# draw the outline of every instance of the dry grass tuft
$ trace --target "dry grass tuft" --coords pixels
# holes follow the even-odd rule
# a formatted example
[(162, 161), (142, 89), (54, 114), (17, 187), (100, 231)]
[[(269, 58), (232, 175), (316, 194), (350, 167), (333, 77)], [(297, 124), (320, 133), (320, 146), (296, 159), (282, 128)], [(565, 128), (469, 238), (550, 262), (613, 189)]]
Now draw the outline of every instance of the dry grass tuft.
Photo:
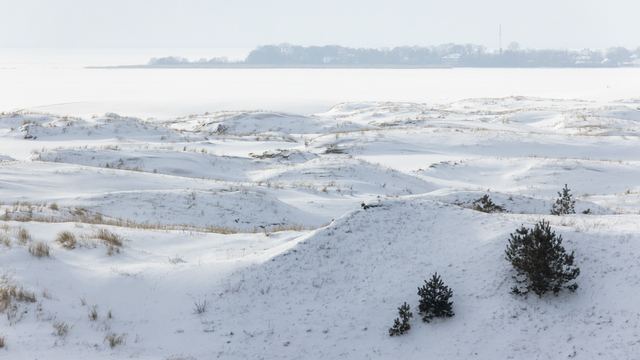
[(58, 211), (59, 209), (57, 204), (55, 203), (51, 203), (49, 207), (50, 209), (54, 211)]
[[(54, 216), (47, 216), (43, 210), (46, 206), (40, 203), (31, 203), (24, 202), (13, 204), (12, 211), (5, 208), (6, 212), (0, 219), (7, 221), (30, 222), (58, 223), (73, 222), (80, 224), (102, 225), (136, 229), (168, 231), (187, 231), (224, 234), (253, 233), (263, 232), (265, 228), (257, 227), (250, 229), (245, 229), (223, 226), (211, 226), (198, 227), (188, 224), (171, 224), (140, 222), (109, 217), (97, 212), (93, 212), (81, 207), (77, 208), (66, 208), (60, 211)], [(118, 247), (123, 245), (123, 238), (106, 230), (99, 230), (94, 237)], [(276, 226), (268, 229), (268, 232), (314, 230), (318, 228), (314, 226), (306, 226), (298, 224)], [(25, 239), (21, 241), (22, 246), (32, 238), (27, 230), (24, 230)], [(279, 183), (271, 184), (266, 185), (278, 188), (283, 187)], [(5, 229), (8, 225), (4, 224), (0, 229)], [(328, 187), (336, 184), (329, 183)], [(330, 191), (327, 186), (326, 191)]]
[(20, 245), (24, 245), (32, 239), (31, 235), (28, 230), (27, 230), (23, 228), (19, 228), (17, 233), (19, 242), (22, 244)]
[(94, 233), (94, 237), (98, 239), (102, 240), (109, 245), (111, 245), (115, 247), (122, 247), (123, 245), (123, 240), (121, 236), (106, 229), (99, 229)]
[(170, 264), (175, 265), (181, 263), (185, 263), (184, 259), (179, 256), (176, 254), (173, 258), (169, 257), (168, 260)]
[(63, 339), (66, 337), (69, 331), (70, 327), (69, 325), (63, 322), (55, 321), (52, 325), (54, 329), (54, 335), (59, 337)]
[(36, 301), (36, 296), (35, 294), (25, 290), (21, 287), (12, 284), (8, 284), (4, 283), (0, 288), (0, 313), (2, 313), (7, 309), (8, 309), (13, 301), (20, 302), (25, 302), (32, 303)]
[(56, 242), (63, 246), (64, 248), (69, 249), (73, 249), (75, 248), (77, 244), (76, 237), (74, 233), (70, 231), (63, 231), (57, 234)]
[(5, 246), (10, 248), (11, 246), (11, 240), (8, 236), (4, 234), (0, 234), (0, 244), (1, 244)]
[(1, 336), (0, 334), (0, 348), (4, 348), (6, 344), (6, 335), (2, 334)]
[[(278, 225), (270, 227), (268, 227), (268, 231), (272, 233), (274, 232), (289, 231), (305, 231), (314, 230), (318, 228), (319, 227), (314, 226), (310, 226), (296, 223), (291, 223), (293, 224)], [(329, 223), (322, 225), (322, 227), (323, 227), (328, 225)], [(265, 228), (266, 232), (267, 228)]]
[(99, 306), (95, 305), (91, 307), (88, 312), (88, 316), (91, 321), (96, 321), (98, 317), (98, 307)]
[(41, 291), (41, 295), (45, 298), (49, 300), (52, 300), (53, 298), (52, 294), (46, 289), (44, 289)]
[(49, 245), (43, 242), (37, 241), (39, 242), (34, 242), (30, 243), (28, 247), (28, 251), (34, 256), (38, 258), (47, 257), (51, 256), (50, 255), (50, 249)]
[(194, 305), (195, 305), (193, 312), (195, 314), (201, 314), (205, 312), (209, 306), (210, 305), (207, 300), (203, 300), (205, 301), (194, 301)]
[(117, 345), (123, 344), (125, 341), (126, 337), (126, 333), (119, 335), (113, 332), (108, 332), (105, 336), (103, 342), (107, 342), (111, 348), (113, 348)]
[(114, 246), (110, 244), (108, 244), (107, 247), (107, 252), (106, 252), (108, 256), (112, 256), (115, 253), (120, 253), (120, 248)]

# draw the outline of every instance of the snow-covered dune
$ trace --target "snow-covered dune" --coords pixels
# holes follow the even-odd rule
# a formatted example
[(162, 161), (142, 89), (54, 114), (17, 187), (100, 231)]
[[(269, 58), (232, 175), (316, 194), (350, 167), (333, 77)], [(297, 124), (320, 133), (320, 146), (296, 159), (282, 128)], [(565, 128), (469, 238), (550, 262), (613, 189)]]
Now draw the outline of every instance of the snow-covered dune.
[[(640, 307), (634, 301), (640, 277), (640, 174), (639, 107), (635, 101), (602, 102), (520, 97), (470, 99), (441, 104), (378, 102), (341, 103), (324, 113), (302, 115), (262, 111), (226, 111), (166, 119), (142, 119), (109, 113), (87, 119), (35, 113), (0, 114), (0, 337), (5, 343), (0, 356), (15, 358), (81, 359), (340, 358), (449, 358), (460, 359), (591, 358), (632, 359), (638, 354)], [(520, 297), (510, 294), (513, 271), (504, 254), (511, 232), (547, 220), (581, 269), (576, 293)], [(417, 316), (417, 288), (436, 271), (452, 289), (455, 317), (424, 324), (414, 316), (409, 334), (389, 338), (388, 330), (405, 300)], [(555, 216), (549, 214), (566, 183), (574, 199), (576, 214)], [(504, 211), (488, 213), (473, 210), (485, 194)]]

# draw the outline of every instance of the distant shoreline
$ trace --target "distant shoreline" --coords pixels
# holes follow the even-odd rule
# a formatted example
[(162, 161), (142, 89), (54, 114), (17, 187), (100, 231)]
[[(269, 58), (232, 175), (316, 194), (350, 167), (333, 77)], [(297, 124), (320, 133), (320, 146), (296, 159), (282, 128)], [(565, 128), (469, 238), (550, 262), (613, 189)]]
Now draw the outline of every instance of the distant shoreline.
[(170, 56), (150, 59), (147, 64), (87, 67), (91, 69), (101, 68), (106, 69), (450, 69), (459, 67), (470, 68), (597, 68), (640, 67), (640, 49), (630, 50), (623, 47), (610, 48), (605, 51), (585, 49), (578, 51), (570, 51), (566, 49), (521, 49), (518, 43), (509, 43), (507, 50), (489, 51), (482, 45), (467, 44), (463, 45), (447, 44), (426, 47), (412, 46), (396, 47), (392, 49), (351, 48), (334, 45), (305, 47), (287, 44), (260, 46), (249, 53), (244, 60), (230, 60), (226, 56), (200, 59), (193, 62), (186, 58), (178, 56)]
[(639, 68), (640, 66), (627, 65), (614, 67), (586, 65), (578, 66), (531, 66), (527, 67), (513, 66), (454, 66), (449, 64), (431, 65), (414, 65), (392, 64), (346, 64), (342, 65), (334, 64), (328, 65), (306, 64), (246, 64), (242, 63), (224, 64), (196, 64), (156, 65), (127, 65), (105, 66), (88, 66), (84, 69), (442, 69), (465, 68), (520, 69), (552, 68), (571, 69), (577, 69), (594, 68), (598, 69), (609, 68)]
[(89, 69), (453, 69), (452, 65), (445, 64), (437, 65), (414, 65), (388, 64), (346, 64), (342, 65), (338, 64), (323, 65), (313, 64), (252, 64), (240, 63), (218, 64), (201, 64), (196, 63), (192, 64), (160, 65), (129, 65), (107, 66), (89, 66), (84, 68)]

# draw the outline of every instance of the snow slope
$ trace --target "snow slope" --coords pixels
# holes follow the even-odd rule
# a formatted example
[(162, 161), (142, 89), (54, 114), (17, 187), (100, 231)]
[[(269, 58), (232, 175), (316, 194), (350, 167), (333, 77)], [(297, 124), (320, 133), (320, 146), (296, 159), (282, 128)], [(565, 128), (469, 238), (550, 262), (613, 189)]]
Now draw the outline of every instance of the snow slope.
[[(640, 109), (635, 101), (606, 102), (513, 97), (475, 99), (439, 104), (376, 102), (338, 104), (324, 114), (300, 115), (277, 112), (222, 112), (167, 119), (142, 119), (110, 113), (88, 119), (29, 113), (0, 115), (0, 336), (6, 343), (0, 354), (9, 358), (96, 359), (138, 358), (142, 359), (351, 358), (590, 358), (634, 359), (638, 354), (640, 309), (635, 298), (639, 282), (640, 142)], [(541, 219), (550, 222), (581, 269), (576, 293), (520, 297), (509, 294), (513, 273), (503, 254), (510, 234), (521, 226), (532, 226)], [(414, 316), (410, 333), (394, 338), (387, 336), (400, 304), (408, 302), (417, 316), (417, 288), (436, 271), (452, 289), (455, 317), (426, 324)], [(576, 200), (576, 215), (552, 216), (548, 213), (566, 183)], [(473, 202), (486, 194), (506, 212), (488, 214), (473, 210)], [(49, 256), (37, 257), (36, 244), (49, 246)], [(59, 241), (74, 236), (75, 243)]]

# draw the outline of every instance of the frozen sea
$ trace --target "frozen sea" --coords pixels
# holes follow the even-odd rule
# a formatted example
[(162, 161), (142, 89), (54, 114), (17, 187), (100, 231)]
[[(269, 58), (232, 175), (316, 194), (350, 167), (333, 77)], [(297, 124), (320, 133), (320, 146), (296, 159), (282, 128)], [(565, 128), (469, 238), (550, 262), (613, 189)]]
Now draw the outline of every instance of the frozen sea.
[(0, 111), (27, 110), (85, 117), (110, 112), (131, 116), (164, 118), (224, 110), (254, 110), (258, 109), (306, 114), (323, 112), (340, 102), (384, 101), (428, 103), (444, 103), (470, 98), (489, 98), (513, 96), (530, 96), (561, 99), (578, 99), (598, 101), (610, 101), (640, 97), (640, 68), (588, 69), (561, 69), (555, 68), (521, 69), (458, 68), (450, 69), (87, 69), (86, 66), (106, 66), (147, 63), (151, 57), (180, 56), (193, 60), (227, 55), (232, 59), (243, 59), (251, 49), (0, 49)]

